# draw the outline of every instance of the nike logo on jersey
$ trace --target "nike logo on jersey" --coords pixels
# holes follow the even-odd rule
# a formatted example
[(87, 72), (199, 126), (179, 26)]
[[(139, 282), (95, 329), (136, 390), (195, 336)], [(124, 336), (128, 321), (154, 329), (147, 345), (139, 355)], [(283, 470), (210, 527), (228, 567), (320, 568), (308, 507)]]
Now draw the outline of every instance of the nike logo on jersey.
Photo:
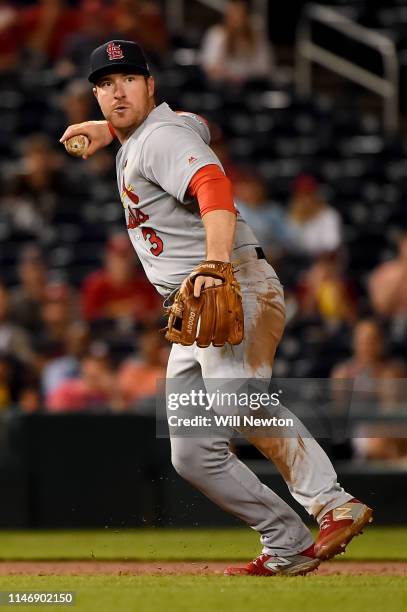
[(196, 162), (197, 158), (193, 156), (191, 156), (188, 160), (188, 164), (191, 165), (195, 160)]

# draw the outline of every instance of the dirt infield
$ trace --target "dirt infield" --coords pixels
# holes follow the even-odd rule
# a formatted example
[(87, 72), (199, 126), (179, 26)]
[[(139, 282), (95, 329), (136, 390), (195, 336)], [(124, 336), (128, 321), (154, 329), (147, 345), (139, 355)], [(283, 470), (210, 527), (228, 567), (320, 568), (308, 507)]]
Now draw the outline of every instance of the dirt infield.
[[(236, 562), (172, 562), (100, 561), (0, 561), (0, 576), (23, 575), (43, 576), (60, 575), (177, 575), (194, 575), (198, 576), (215, 575), (221, 576), (225, 567), (229, 565), (242, 565)], [(323, 575), (382, 575), (407, 576), (407, 562), (342, 562), (332, 561), (323, 563), (314, 574)]]

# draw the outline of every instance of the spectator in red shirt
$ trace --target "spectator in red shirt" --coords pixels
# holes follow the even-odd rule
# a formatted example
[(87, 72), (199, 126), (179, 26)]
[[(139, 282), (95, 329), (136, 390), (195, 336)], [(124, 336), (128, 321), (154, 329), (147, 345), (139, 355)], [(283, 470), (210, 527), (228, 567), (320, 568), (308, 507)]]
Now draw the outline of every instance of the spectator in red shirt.
[(18, 62), (20, 58), (19, 45), (19, 14), (17, 9), (12, 3), (7, 0), (0, 0), (0, 72), (6, 71), (10, 71), (18, 66)]
[(132, 407), (140, 401), (149, 397), (155, 396), (157, 391), (157, 379), (165, 379), (166, 365), (168, 360), (169, 346), (168, 342), (158, 332), (156, 326), (147, 328), (141, 333), (140, 340), (140, 348), (139, 355), (134, 359), (126, 360), (119, 369), (118, 374), (118, 380), (121, 393), (126, 405)]
[(104, 356), (99, 356), (89, 355), (84, 357), (81, 363), (81, 375), (76, 379), (68, 380), (64, 382), (46, 397), (46, 405), (49, 412), (70, 412), (99, 411), (117, 407), (120, 402), (115, 381), (114, 373), (111, 367), (109, 360)]
[(40, 0), (38, 3), (28, 7), (22, 11), (20, 18), (20, 30), (22, 39), (30, 52), (30, 60), (40, 65), (58, 59), (61, 55), (66, 37), (71, 33), (79, 29), (81, 25), (80, 15), (77, 9), (73, 8), (66, 4), (64, 0)]
[(156, 318), (160, 304), (160, 298), (148, 281), (141, 269), (136, 266), (135, 256), (127, 235), (122, 232), (111, 237), (107, 244), (105, 263), (105, 267), (91, 274), (84, 282), (82, 290), (82, 309), (84, 317), (90, 321), (103, 318), (108, 319), (114, 319), (131, 318), (135, 321), (142, 322)]

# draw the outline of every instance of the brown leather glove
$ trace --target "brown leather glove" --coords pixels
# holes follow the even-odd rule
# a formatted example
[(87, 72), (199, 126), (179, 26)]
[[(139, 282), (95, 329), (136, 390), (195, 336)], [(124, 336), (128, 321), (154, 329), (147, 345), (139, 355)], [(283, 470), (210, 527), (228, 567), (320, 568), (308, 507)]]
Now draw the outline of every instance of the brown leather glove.
[[(244, 319), (240, 286), (235, 278), (232, 264), (218, 261), (205, 261), (198, 265), (191, 273), (175, 296), (173, 304), (168, 308), (169, 314), (168, 323), (165, 336), (167, 340), (187, 346), (192, 345), (195, 341), (199, 347), (206, 347), (212, 344), (218, 347), (224, 346), (227, 342), (233, 345), (242, 343), (244, 335)], [(222, 280), (222, 284), (202, 289), (199, 298), (194, 297), (194, 282), (197, 276), (208, 276)]]

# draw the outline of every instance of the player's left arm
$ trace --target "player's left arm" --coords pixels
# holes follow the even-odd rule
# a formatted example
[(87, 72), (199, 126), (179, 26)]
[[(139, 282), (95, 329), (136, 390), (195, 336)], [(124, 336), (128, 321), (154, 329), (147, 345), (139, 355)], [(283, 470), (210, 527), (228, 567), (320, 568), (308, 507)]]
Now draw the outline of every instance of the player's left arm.
[(203, 218), (203, 222), (206, 234), (206, 258), (209, 260), (215, 260), (229, 262), (231, 261), (231, 255), (233, 247), (236, 224), (236, 214), (227, 210), (218, 209), (207, 213)]
[[(193, 177), (188, 188), (188, 193), (197, 199), (201, 213), (206, 235), (206, 260), (230, 262), (234, 241), (236, 225), (236, 211), (233, 200), (232, 187), (230, 181), (216, 164), (210, 164), (200, 169)], [(194, 296), (199, 297), (201, 289), (222, 282), (207, 276), (197, 276), (194, 285)]]
[[(232, 186), (222, 169), (218, 158), (202, 138), (187, 128), (178, 125), (158, 127), (150, 133), (142, 146), (140, 154), (140, 172), (146, 179), (157, 184), (181, 203), (187, 203), (192, 196), (198, 201), (206, 235), (206, 260), (222, 261), (229, 262), (233, 246), (237, 212), (233, 200)], [(195, 296), (199, 296), (202, 287), (207, 287), (219, 284), (218, 278), (198, 276), (194, 282)]]

